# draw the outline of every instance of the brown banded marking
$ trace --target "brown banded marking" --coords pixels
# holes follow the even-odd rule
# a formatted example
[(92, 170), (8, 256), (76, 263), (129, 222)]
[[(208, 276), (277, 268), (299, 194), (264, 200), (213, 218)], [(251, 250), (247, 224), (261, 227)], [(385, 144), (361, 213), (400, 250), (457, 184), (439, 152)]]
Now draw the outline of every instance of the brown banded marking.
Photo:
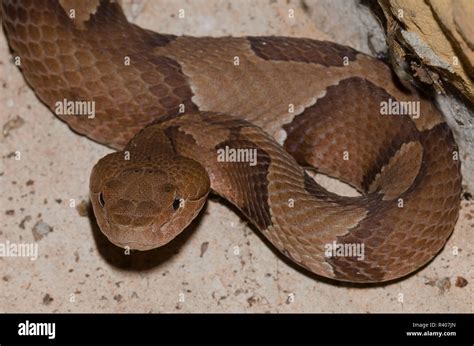
[(365, 176), (363, 185), (368, 194), (376, 192), (383, 195), (383, 200), (390, 200), (398, 197), (412, 185), (421, 168), (423, 153), (423, 148), (419, 141), (404, 142), (397, 151), (393, 155), (385, 155), (389, 157), (388, 162), (378, 165), (379, 171), (374, 177), (368, 174)]
[[(291, 122), (294, 116), (304, 111), (305, 108), (314, 104), (318, 98), (323, 96), (327, 87), (338, 83), (341, 78), (352, 76), (351, 70), (344, 66), (335, 66), (328, 68), (321, 64), (296, 61), (265, 60), (257, 56), (252, 49), (249, 38), (199, 38), (179, 37), (167, 46), (155, 49), (156, 54), (167, 56), (180, 62), (184, 73), (189, 78), (193, 93), (193, 101), (201, 111), (221, 112), (239, 117), (259, 126), (275, 137), (284, 123)], [(303, 48), (306, 41), (287, 39), (294, 45)], [(239, 66), (233, 66), (233, 59), (238, 55), (240, 62)], [(294, 112), (289, 112), (289, 104), (294, 105)], [(326, 42), (317, 42), (324, 47)], [(247, 85), (243, 89), (238, 85)], [(357, 64), (357, 60), (350, 63)]]
[[(329, 87), (324, 97), (319, 99), (317, 103), (295, 117), (292, 122), (283, 126), (287, 135), (283, 146), (300, 164), (315, 167), (321, 172), (338, 178), (354, 186), (360, 191), (366, 191), (369, 185), (383, 166), (403, 144), (416, 138), (416, 130), (411, 120), (404, 116), (390, 116), (380, 115), (380, 103), (393, 97), (383, 89), (364, 79), (357, 77), (351, 77), (340, 81), (337, 85)], [(343, 160), (345, 151), (348, 155), (348, 160)], [(357, 93), (352, 92), (357, 89)]]
[(249, 140), (233, 138), (216, 145), (215, 150), (223, 149), (226, 147), (237, 150), (242, 149), (253, 150), (257, 150), (256, 165), (251, 167), (248, 162), (221, 162), (217, 163), (227, 183), (234, 187), (232, 195), (232, 202), (241, 209), (244, 214), (261, 230), (267, 229), (272, 224), (268, 199), (268, 170), (271, 163), (271, 159), (267, 152)]
[(328, 67), (333, 66), (344, 66), (344, 58), (348, 59), (346, 65), (351, 61), (354, 61), (359, 53), (350, 47), (339, 45), (335, 43), (326, 41), (320, 41), (302, 38), (295, 38), (288, 40), (283, 37), (246, 37), (250, 44), (251, 48), (257, 56), (265, 60), (272, 61), (285, 61), (300, 62), (312, 64), (317, 64)]

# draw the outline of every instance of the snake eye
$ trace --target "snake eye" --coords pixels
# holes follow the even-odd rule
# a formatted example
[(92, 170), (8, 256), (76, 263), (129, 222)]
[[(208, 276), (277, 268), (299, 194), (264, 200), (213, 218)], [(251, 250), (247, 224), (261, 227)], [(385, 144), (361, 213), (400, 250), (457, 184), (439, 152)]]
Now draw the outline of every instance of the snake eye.
[(98, 199), (99, 203), (102, 208), (105, 206), (105, 202), (102, 191), (101, 193), (99, 193)]
[(181, 200), (182, 199), (178, 198), (176, 199), (175, 199), (172, 205), (172, 206), (175, 211), (179, 209), (181, 205)]

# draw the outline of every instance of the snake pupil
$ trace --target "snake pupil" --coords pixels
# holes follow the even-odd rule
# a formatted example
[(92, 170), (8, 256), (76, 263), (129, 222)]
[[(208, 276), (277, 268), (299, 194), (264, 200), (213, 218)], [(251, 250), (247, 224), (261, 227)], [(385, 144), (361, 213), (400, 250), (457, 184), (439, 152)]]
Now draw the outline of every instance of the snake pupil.
[(181, 204), (181, 199), (175, 199), (172, 206), (175, 211), (178, 210)]

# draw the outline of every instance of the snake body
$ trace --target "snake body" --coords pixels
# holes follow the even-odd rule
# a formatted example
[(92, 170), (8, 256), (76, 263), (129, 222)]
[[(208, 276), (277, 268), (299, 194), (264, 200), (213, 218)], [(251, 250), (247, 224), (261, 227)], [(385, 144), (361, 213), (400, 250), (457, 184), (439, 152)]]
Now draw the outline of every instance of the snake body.
[[(93, 169), (90, 182), (90, 196), (98, 224), (105, 235), (118, 246), (144, 250), (164, 245), (182, 231), (200, 211), (210, 191), (230, 201), (288, 258), (314, 273), (337, 280), (355, 282), (381, 282), (405, 276), (429, 262), (443, 247), (452, 232), (458, 216), (461, 187), (460, 163), (454, 157), (457, 150), (451, 131), (434, 105), (409, 86), (401, 86), (384, 63), (347, 47), (333, 43), (300, 38), (275, 37), (203, 38), (157, 34), (129, 23), (118, 4), (111, 1), (33, 0), (2, 0), (3, 26), (14, 55), (21, 58), (21, 69), (26, 80), (43, 102), (53, 110), (59, 99), (95, 102), (95, 117), (59, 115), (74, 131), (118, 150), (100, 160)], [(345, 197), (329, 192), (314, 181), (306, 171), (308, 167), (347, 182), (363, 194), (359, 197)], [(381, 104), (413, 101), (420, 109), (419, 116), (381, 114)], [(243, 160), (218, 160), (218, 152), (239, 152), (256, 154), (254, 163)], [(353, 245), (363, 245), (363, 258), (348, 254), (326, 254), (331, 245), (344, 250)]]

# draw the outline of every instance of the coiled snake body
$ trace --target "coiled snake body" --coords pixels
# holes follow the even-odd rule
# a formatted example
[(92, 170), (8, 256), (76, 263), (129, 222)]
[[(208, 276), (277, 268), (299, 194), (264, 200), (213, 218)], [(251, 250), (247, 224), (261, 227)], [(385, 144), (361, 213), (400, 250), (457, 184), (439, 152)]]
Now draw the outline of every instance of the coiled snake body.
[[(101, 159), (93, 169), (90, 182), (90, 196), (98, 223), (103, 233), (116, 245), (142, 250), (151, 249), (167, 243), (183, 230), (199, 212), (211, 190), (233, 203), (279, 250), (296, 263), (319, 275), (343, 281), (362, 282), (381, 282), (405, 276), (427, 263), (441, 250), (453, 229), (458, 215), (461, 180), (459, 162), (452, 158), (457, 149), (450, 130), (434, 106), (410, 87), (400, 87), (385, 64), (345, 46), (307, 39), (278, 37), (200, 38), (159, 34), (139, 28), (126, 20), (119, 5), (111, 1), (31, 0), (2, 0), (3, 26), (14, 54), (21, 58), (21, 71), (40, 99), (52, 110), (60, 100), (95, 102), (95, 118), (57, 114), (81, 135), (120, 150)], [(343, 197), (327, 191), (315, 182), (302, 167), (310, 167), (349, 183), (363, 194), (359, 197)], [(383, 106), (395, 103), (419, 105), (419, 114), (391, 115), (381, 111)], [(353, 245), (363, 245), (363, 256), (326, 252), (331, 245), (344, 250)], [(230, 155), (220, 159), (222, 152)]]

